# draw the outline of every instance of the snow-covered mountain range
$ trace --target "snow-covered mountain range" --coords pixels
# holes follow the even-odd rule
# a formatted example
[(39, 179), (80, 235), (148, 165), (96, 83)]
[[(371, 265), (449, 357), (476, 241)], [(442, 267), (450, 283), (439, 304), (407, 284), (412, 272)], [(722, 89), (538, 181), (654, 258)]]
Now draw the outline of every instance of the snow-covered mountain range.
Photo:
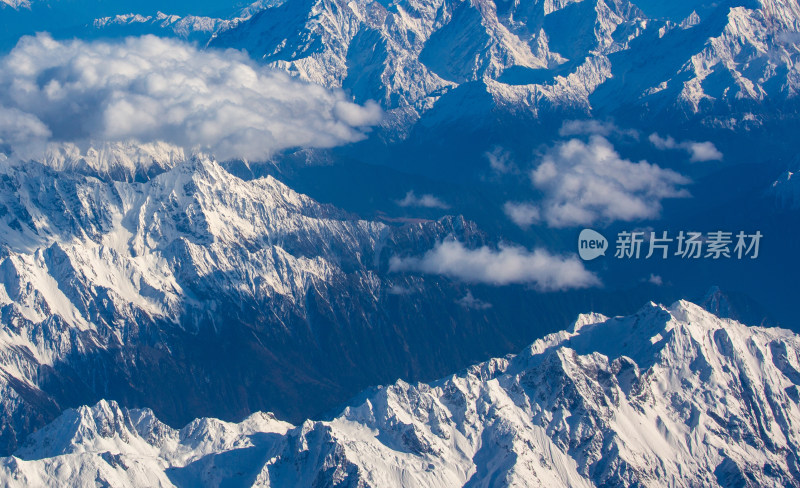
[(691, 303), (680, 301), (667, 308), (651, 303), (632, 316), (608, 318), (598, 314), (581, 315), (570, 330), (546, 336), (515, 356), (489, 360), (431, 384), (399, 382), (367, 391), (329, 421), (307, 421), (296, 427), (259, 412), (236, 424), (201, 418), (176, 431), (160, 422), (150, 410), (128, 410), (110, 401), (68, 411), (36, 433), (13, 456), (0, 459), (0, 477), (8, 487), (57, 484), (127, 487), (150, 486), (404, 486), (408, 487), (529, 486), (573, 487), (584, 486), (797, 486), (800, 478), (800, 337), (783, 329), (747, 327), (728, 319), (721, 319)]
[[(800, 5), (797, 0), (654, 1), (650, 0), (266, 0), (233, 6), (205, 2), (195, 16), (186, 9), (109, 13), (108, 2), (84, 3), (63, 23), (72, 3), (2, 0), (0, 14), (55, 31), (25, 40), (5, 60), (8, 96), (0, 107), (0, 457), (0, 486), (75, 485), (134, 486), (800, 486), (800, 337), (786, 330), (742, 326), (774, 323), (750, 292), (755, 288), (788, 318), (794, 289), (796, 218), (800, 200), (796, 141), (800, 79)], [(741, 229), (757, 225), (766, 234), (761, 259), (724, 268), (717, 262), (622, 263), (577, 261), (571, 227), (557, 228), (544, 210), (579, 198), (581, 174), (620, 201), (599, 198), (588, 205), (629, 205), (638, 185), (676, 184), (656, 195), (686, 196), (683, 208), (666, 201), (619, 223), (601, 211), (573, 225), (617, 225)], [(579, 311), (629, 313), (646, 298), (691, 296), (718, 276), (742, 285), (741, 310), (714, 287), (700, 307), (681, 300), (668, 308), (651, 304), (630, 317), (581, 316), (571, 329), (541, 338), (520, 354), (490, 361), (563, 327)], [(329, 144), (287, 137), (304, 127), (317, 95), (329, 105), (334, 136)], [(258, 152), (206, 154), (219, 127), (260, 142), (273, 137), (278, 143)], [(534, 169), (548, 155), (566, 183), (531, 187)], [(151, 77), (148, 56), (192, 60), (191, 69), (176, 61)], [(270, 89), (267, 66), (311, 83), (283, 82)], [(198, 94), (160, 111), (185, 82)], [(631, 168), (643, 168), (654, 180), (627, 182)], [(274, 105), (294, 89), (302, 104)], [(515, 221), (504, 208), (523, 209)], [(440, 381), (426, 382), (478, 362)]]
[[(11, 453), (25, 437), (67, 408), (109, 397), (126, 406), (149, 406), (172, 425), (200, 416), (238, 418), (264, 408), (294, 422), (327, 410), (366, 387), (402, 377), (437, 376), (495, 353), (520, 347), (536, 329), (543, 333), (561, 326), (563, 314), (580, 304), (567, 296), (549, 298), (528, 285), (474, 294), (469, 282), (416, 272), (392, 272), (391, 257), (422, 255), (447, 238), (473, 248), (490, 242), (475, 224), (458, 217), (380, 222), (364, 220), (295, 192), (271, 176), (243, 180), (230, 172), (247, 166), (242, 161), (223, 164), (205, 155), (186, 156), (181, 149), (162, 143), (148, 144), (108, 144), (82, 151), (71, 145), (57, 146), (42, 161), (0, 162), (0, 448)], [(553, 310), (531, 325), (527, 317), (536, 310)]]
[[(384, 123), (393, 133), (403, 134), (438, 104), (446, 114), (428, 115), (436, 120), (495, 111), (535, 117), (553, 111), (608, 117), (640, 119), (663, 113), (699, 121), (705, 127), (717, 129), (755, 128), (793, 113), (800, 77), (797, 66), (800, 53), (800, 7), (796, 0), (727, 0), (720, 2), (672, 2), (667, 6), (646, 0), (525, 1), (485, 0), (353, 0), (262, 0), (235, 11), (226, 5), (227, 16), (175, 15), (168, 12), (123, 12), (94, 19), (85, 28), (86, 35), (130, 35), (148, 32), (194, 40), (209, 47), (243, 49), (260, 62), (330, 88), (344, 88), (358, 103), (376, 99), (391, 113)], [(29, 4), (12, 2), (15, 7), (22, 8)]]
[[(197, 407), (234, 406), (224, 388), (236, 388), (242, 375), (251, 377), (260, 400), (243, 391), (237, 410), (249, 411), (251, 402), (281, 403), (296, 410), (301, 402), (286, 384), (306, 384), (304, 394), (319, 401), (348, 382), (324, 380), (336, 371), (316, 371), (313, 349), (320, 349), (345, 364), (356, 359), (337, 348), (357, 341), (358, 329), (378, 326), (375, 296), (389, 297), (392, 284), (377, 277), (382, 250), (391, 248), (395, 240), (435, 239), (451, 232), (470, 234), (469, 224), (455, 221), (421, 223), (414, 231), (360, 220), (296, 193), (273, 178), (240, 181), (207, 156), (187, 157), (173, 146), (155, 145), (110, 145), (83, 154), (67, 150), (52, 152), (46, 162), (5, 163), (2, 172), (2, 256), (0, 260), (0, 376), (3, 450), (13, 446), (37, 425), (79, 398), (116, 391), (133, 402), (155, 407), (168, 397), (168, 410), (179, 416)], [(197, 381), (204, 393), (187, 403)], [(241, 356), (241, 347), (256, 347), (249, 355)]]
[[(570, 108), (592, 114), (618, 111), (626, 107), (678, 107), (686, 113), (711, 112), (720, 107), (737, 107), (733, 117), (713, 119), (717, 125), (758, 124), (763, 115), (758, 102), (791, 100), (798, 91), (800, 8), (795, 0), (709, 3), (681, 2), (687, 17), (677, 20), (649, 14), (647, 2), (616, 0), (506, 2), (502, 1), (371, 1), (305, 0), (284, 3), (261, 11), (242, 24), (213, 36), (209, 46), (246, 49), (252, 57), (316, 83), (348, 89), (357, 101), (377, 100), (393, 112), (395, 122), (414, 120), (433, 107), (445, 94), (460, 101), (484, 92), (496, 106), (519, 112)], [(474, 110), (463, 103), (462, 110)]]
[(217, 35), (221, 32), (231, 29), (248, 20), (255, 14), (281, 2), (274, 0), (259, 0), (239, 10), (235, 14), (225, 17), (214, 17), (194, 15), (179, 15), (166, 13), (159, 11), (152, 15), (145, 15), (138, 13), (125, 13), (93, 19), (92, 26), (103, 34), (109, 34), (114, 28), (121, 29), (121, 34), (131, 35), (135, 29), (140, 34), (147, 32), (158, 34), (170, 33), (184, 39), (195, 40), (205, 43), (212, 37)]

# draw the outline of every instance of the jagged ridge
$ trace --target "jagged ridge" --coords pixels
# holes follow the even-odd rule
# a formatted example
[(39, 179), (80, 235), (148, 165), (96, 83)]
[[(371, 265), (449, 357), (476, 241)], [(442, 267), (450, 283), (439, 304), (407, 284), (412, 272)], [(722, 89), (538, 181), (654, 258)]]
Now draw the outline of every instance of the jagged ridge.
[(367, 392), (330, 422), (309, 421), (294, 427), (259, 413), (236, 425), (208, 419), (198, 420), (177, 432), (158, 422), (150, 411), (120, 409), (114, 402), (67, 411), (57, 421), (33, 435), (29, 444), (10, 458), (0, 459), (0, 470), (10, 486), (68, 481), (77, 486), (100, 480), (115, 486), (171, 486), (200, 481), (212, 485), (234, 481), (249, 486), (653, 486), (797, 486), (800, 433), (800, 337), (786, 330), (748, 327), (727, 319), (721, 319), (686, 301), (666, 308), (651, 303), (634, 316), (609, 319), (598, 314), (582, 315), (571, 329), (539, 340), (519, 355), (491, 360), (435, 383), (411, 385), (402, 381)]

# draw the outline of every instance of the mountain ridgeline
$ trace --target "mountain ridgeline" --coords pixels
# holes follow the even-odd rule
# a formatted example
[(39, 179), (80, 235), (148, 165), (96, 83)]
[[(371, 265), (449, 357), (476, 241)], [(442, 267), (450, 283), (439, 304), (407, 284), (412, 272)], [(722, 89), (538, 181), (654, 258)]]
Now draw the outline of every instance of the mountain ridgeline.
[(800, 337), (786, 330), (749, 327), (715, 316), (693, 304), (681, 301), (668, 308), (651, 303), (629, 317), (608, 318), (598, 314), (582, 315), (570, 329), (542, 338), (515, 356), (489, 360), (432, 383), (399, 382), (365, 392), (329, 421), (307, 421), (297, 427), (260, 412), (237, 424), (199, 418), (177, 431), (161, 423), (151, 410), (126, 409), (111, 401), (70, 410), (36, 433), (12, 457), (0, 458), (0, 475), (9, 487), (66, 483), (78, 486), (99, 483), (115, 486), (254, 486), (261, 487), (386, 486), (431, 487), (516, 486), (582, 487), (797, 486), (800, 472), (797, 455), (800, 433)]

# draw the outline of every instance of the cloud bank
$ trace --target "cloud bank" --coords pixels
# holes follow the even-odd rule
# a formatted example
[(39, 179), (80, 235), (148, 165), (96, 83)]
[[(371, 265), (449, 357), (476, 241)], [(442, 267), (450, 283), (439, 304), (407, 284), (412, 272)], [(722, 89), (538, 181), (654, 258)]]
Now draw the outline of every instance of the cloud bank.
[(704, 142), (689, 141), (677, 142), (673, 137), (669, 136), (662, 138), (658, 133), (654, 133), (649, 136), (650, 142), (658, 149), (663, 150), (672, 149), (685, 150), (690, 156), (690, 162), (720, 161), (723, 159), (723, 155), (716, 147), (713, 143), (708, 141)]
[(530, 173), (533, 185), (543, 193), (543, 200), (535, 206), (524, 207), (517, 204), (507, 204), (505, 210), (512, 220), (523, 227), (536, 221), (538, 217), (552, 227), (564, 227), (586, 225), (600, 222), (629, 221), (657, 217), (660, 212), (662, 199), (687, 197), (689, 192), (679, 187), (689, 183), (688, 179), (673, 171), (642, 161), (635, 163), (620, 157), (608, 140), (601, 136), (593, 135), (587, 143), (577, 138), (560, 143), (544, 157), (540, 165)]
[(393, 257), (390, 261), (390, 271), (399, 272), (419, 272), (446, 276), (466, 282), (488, 284), (499, 286), (513, 284), (530, 284), (543, 291), (563, 290), (573, 288), (583, 288), (599, 284), (598, 278), (592, 273), (586, 270), (581, 262), (575, 257), (563, 257), (553, 255), (542, 249), (532, 251), (516, 246), (501, 246), (497, 251), (485, 246), (475, 249), (469, 249), (457, 241), (447, 241), (440, 243), (420, 257)]
[(239, 51), (205, 51), (180, 41), (149, 36), (128, 38), (121, 42), (56, 41), (44, 33), (33, 37), (24, 37), (8, 55), (0, 60), (0, 144), (19, 154), (40, 148), (48, 142), (112, 142), (130, 140), (145, 142), (163, 141), (190, 149), (209, 151), (221, 159), (243, 158), (250, 160), (265, 159), (278, 150), (294, 147), (330, 147), (362, 139), (365, 128), (379, 122), (382, 110), (373, 102), (362, 106), (349, 102), (343, 93), (296, 80), (281, 72), (259, 67)]

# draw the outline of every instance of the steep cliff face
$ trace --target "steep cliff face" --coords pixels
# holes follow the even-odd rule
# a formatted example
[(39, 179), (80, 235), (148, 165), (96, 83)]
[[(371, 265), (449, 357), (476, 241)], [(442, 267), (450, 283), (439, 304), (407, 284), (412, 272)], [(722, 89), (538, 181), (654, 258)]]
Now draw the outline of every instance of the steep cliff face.
[(95, 479), (116, 486), (180, 486), (200, 481), (217, 487), (233, 481), (248, 486), (651, 486), (797, 486), (800, 433), (800, 337), (785, 330), (748, 327), (727, 319), (721, 319), (686, 301), (665, 308), (651, 303), (635, 315), (610, 319), (597, 314), (582, 315), (571, 330), (544, 337), (516, 356), (490, 360), (434, 383), (410, 385), (402, 381), (366, 392), (330, 422), (307, 422), (295, 427), (258, 413), (237, 425), (210, 419), (197, 420), (178, 431), (161, 424), (149, 410), (127, 410), (108, 402), (68, 411), (31, 437), (30, 442), (11, 457), (0, 460), (0, 470), (10, 487), (58, 482), (86, 483)]

